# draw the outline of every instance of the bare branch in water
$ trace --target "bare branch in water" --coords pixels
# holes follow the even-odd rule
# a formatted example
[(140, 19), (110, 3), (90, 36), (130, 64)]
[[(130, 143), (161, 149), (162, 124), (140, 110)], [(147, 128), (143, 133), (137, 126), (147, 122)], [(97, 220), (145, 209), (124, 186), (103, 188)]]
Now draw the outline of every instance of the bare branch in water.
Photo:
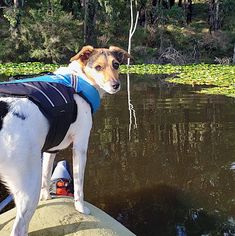
[[(129, 141), (131, 138), (131, 133), (132, 125), (136, 130), (137, 126), (136, 112), (133, 105), (131, 102), (130, 85), (130, 76), (128, 72), (127, 77), (127, 88), (128, 100), (129, 118)], [(131, 51), (131, 40), (133, 36), (137, 26), (139, 15), (139, 11), (137, 10), (136, 13), (135, 22), (134, 24), (133, 7), (132, 0), (130, 0), (131, 19), (131, 23), (129, 33), (128, 51), (129, 55)], [(128, 68), (130, 64), (130, 58), (128, 58), (128, 63), (127, 61)], [(135, 0), (135, 4), (136, 10), (137, 8), (137, 0)], [(134, 124), (132, 124), (133, 122), (133, 118), (134, 120)]]

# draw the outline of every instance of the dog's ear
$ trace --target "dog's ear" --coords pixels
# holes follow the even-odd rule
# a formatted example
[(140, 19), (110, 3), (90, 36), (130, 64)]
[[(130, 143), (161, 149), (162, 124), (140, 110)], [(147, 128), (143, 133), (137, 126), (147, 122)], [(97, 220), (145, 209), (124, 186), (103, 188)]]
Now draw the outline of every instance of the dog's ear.
[(118, 61), (120, 64), (124, 64), (128, 62), (127, 61), (128, 58), (133, 59), (133, 58), (129, 53), (122, 49), (118, 47), (114, 46), (110, 46), (109, 49), (113, 55)]
[(85, 46), (74, 56), (70, 59), (71, 62), (75, 60), (79, 61), (83, 63), (85, 65), (91, 54), (94, 50), (94, 48), (92, 46), (88, 45), (86, 46)]

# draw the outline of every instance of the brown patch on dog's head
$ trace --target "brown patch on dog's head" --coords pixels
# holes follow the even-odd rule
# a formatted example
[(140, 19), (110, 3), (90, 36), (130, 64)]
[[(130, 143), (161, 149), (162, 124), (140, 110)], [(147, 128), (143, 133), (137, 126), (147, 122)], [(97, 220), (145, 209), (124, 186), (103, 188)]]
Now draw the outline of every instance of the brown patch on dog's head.
[(133, 59), (131, 55), (129, 53), (122, 49), (118, 47), (114, 46), (110, 46), (109, 49), (114, 56), (119, 62), (120, 64), (124, 64), (128, 62), (127, 61), (128, 58)]
[(74, 56), (70, 59), (71, 62), (77, 60), (75, 61), (81, 62), (79, 63), (85, 66), (92, 53), (94, 50), (94, 48), (92, 46), (88, 45), (86, 46), (85, 46)]

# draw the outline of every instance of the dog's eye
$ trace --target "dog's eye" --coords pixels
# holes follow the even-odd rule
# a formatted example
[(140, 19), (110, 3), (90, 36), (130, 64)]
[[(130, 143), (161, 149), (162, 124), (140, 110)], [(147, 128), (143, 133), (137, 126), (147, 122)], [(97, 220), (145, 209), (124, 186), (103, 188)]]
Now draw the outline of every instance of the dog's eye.
[(113, 62), (113, 67), (116, 71), (118, 69), (120, 64), (117, 62)]
[(102, 66), (98, 65), (96, 67), (95, 65), (95, 69), (98, 71), (101, 71), (102, 70)]

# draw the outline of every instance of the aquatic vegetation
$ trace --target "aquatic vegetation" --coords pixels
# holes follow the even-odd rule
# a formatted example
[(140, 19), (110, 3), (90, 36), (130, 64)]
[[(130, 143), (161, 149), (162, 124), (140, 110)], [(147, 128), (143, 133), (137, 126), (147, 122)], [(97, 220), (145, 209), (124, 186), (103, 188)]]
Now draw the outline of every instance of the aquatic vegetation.
[[(228, 96), (235, 97), (235, 65), (226, 65), (204, 64), (196, 64), (179, 66), (167, 64), (168, 65), (147, 64), (149, 65), (143, 64), (141, 65), (121, 66), (121, 73), (132, 73), (145, 75), (146, 74), (153, 74), (160, 75), (164, 74), (167, 78), (166, 80), (170, 83), (185, 84), (193, 86), (198, 85), (207, 85), (207, 87), (200, 90), (199, 93), (214, 94), (224, 95)], [(25, 63), (12, 63), (0, 64), (0, 74), (7, 76), (37, 74), (44, 72), (51, 72), (58, 68), (58, 67), (62, 65), (54, 64), (47, 64), (36, 62), (29, 62)]]
[(39, 74), (43, 72), (51, 72), (58, 68), (61, 65), (55, 64), (48, 64), (37, 62), (28, 62), (24, 63), (10, 63), (0, 64), (0, 75), (2, 74), (6, 76), (25, 75), (35, 74)]
[(141, 65), (130, 65), (129, 67), (125, 66), (121, 66), (121, 72), (124, 73), (145, 74), (168, 74), (181, 73), (182, 69), (182, 66), (177, 66), (169, 64), (164, 65), (154, 64), (143, 64)]
[(191, 86), (200, 85), (207, 85), (207, 87), (200, 90), (199, 93), (212, 94), (224, 95), (232, 97), (235, 97), (235, 66), (229, 65), (202, 64), (193, 64), (191, 65), (178, 66), (170, 65), (136, 65), (132, 66), (128, 69), (127, 67), (123, 68), (123, 72), (127, 73), (127, 72), (131, 73), (146, 74), (163, 74), (168, 76), (167, 81), (171, 83), (191, 85)]

